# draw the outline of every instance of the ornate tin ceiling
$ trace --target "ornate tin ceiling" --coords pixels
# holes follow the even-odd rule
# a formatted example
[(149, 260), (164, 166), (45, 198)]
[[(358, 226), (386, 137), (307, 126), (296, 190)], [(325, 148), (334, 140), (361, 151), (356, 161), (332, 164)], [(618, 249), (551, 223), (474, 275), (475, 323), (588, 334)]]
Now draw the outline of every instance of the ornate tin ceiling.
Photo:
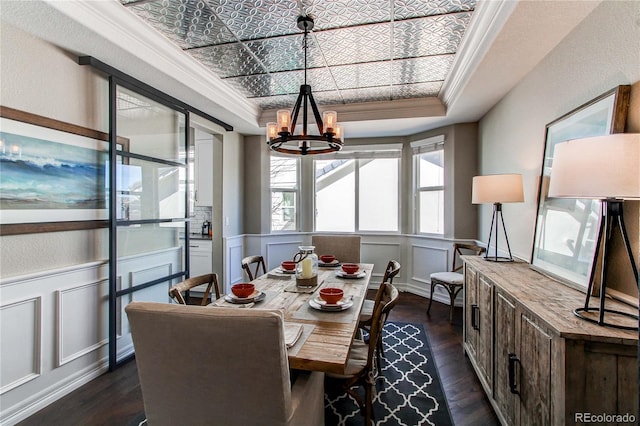
[(302, 47), (303, 33), (296, 25), (298, 15), (311, 15), (316, 22), (309, 38), (307, 78), (317, 103), (323, 105), (437, 96), (450, 68), (476, 4), (476, 0), (219, 0), (120, 0), (124, 5), (217, 75), (255, 102), (263, 109), (290, 108), (294, 103), (304, 78), (304, 51)]

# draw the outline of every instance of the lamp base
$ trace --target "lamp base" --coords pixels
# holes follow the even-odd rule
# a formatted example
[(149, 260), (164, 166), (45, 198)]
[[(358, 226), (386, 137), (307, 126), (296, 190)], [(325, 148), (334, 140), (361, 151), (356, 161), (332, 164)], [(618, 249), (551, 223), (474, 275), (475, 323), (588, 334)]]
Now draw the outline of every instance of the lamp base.
[(497, 262), (514, 262), (514, 260), (513, 258), (498, 256), (499, 257), (493, 256), (484, 256), (484, 260), (488, 261)]
[[(619, 329), (637, 331), (638, 325), (633, 326), (629, 325), (617, 324), (605, 321), (604, 315), (600, 319), (600, 308), (583, 308), (576, 308), (573, 312), (576, 316), (584, 320), (600, 325)], [(637, 324), (639, 317), (633, 314), (616, 310), (604, 308), (603, 312), (635, 320)], [(590, 313), (593, 313), (593, 316), (586, 316)]]

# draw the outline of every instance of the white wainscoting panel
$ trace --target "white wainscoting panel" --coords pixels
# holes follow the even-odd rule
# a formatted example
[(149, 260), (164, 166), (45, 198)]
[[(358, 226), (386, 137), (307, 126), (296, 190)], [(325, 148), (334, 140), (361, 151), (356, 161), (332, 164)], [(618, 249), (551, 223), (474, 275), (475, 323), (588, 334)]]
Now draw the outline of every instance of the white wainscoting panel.
[(273, 242), (266, 242), (266, 263), (267, 271), (280, 266), (281, 262), (285, 260), (292, 260), (294, 256), (299, 250), (300, 246), (304, 245), (302, 241), (298, 240), (299, 241)]
[[(129, 287), (133, 287), (148, 282), (168, 276), (174, 273), (174, 263), (163, 263), (147, 268), (134, 270), (130, 271)], [(133, 301), (139, 301), (165, 303), (170, 303), (171, 301), (168, 291), (172, 284), (168, 282), (161, 285), (155, 285), (132, 293)]]
[(449, 267), (450, 249), (442, 247), (412, 244), (411, 249), (411, 255), (412, 263), (411, 280), (417, 284), (412, 285), (411, 292), (427, 297), (433, 297), (433, 299), (443, 303), (449, 304), (450, 300), (448, 294), (443, 288), (436, 289), (434, 296), (430, 294), (430, 273), (446, 271)]
[(0, 279), (0, 369), (2, 400), (0, 408), (0, 424), (9, 426), (15, 424), (105, 372), (108, 368), (107, 345), (103, 344), (107, 322), (106, 299), (108, 267), (104, 260), (61, 268)]
[(445, 271), (447, 267), (449, 255), (449, 250), (437, 247), (418, 245), (411, 246), (413, 270), (412, 273), (412, 279), (419, 282), (430, 284), (430, 280), (429, 278), (431, 273)]
[(0, 373), (0, 395), (38, 377), (41, 372), (41, 342), (42, 338), (41, 309), (41, 297), (36, 297), (0, 305), (0, 355), (2, 359)]
[(108, 287), (108, 278), (95, 282), (76, 286), (57, 291), (57, 367), (61, 366), (101, 347), (108, 344)]
[[(118, 264), (119, 282), (123, 290), (155, 280), (160, 279), (182, 270), (183, 249), (180, 245), (168, 249), (134, 255), (119, 259)], [(170, 287), (181, 280), (177, 278), (167, 282), (142, 289), (118, 298), (118, 323), (117, 328), (120, 333), (117, 340), (117, 355), (118, 359), (128, 356), (134, 352), (129, 323), (124, 308), (132, 301), (145, 301), (165, 303), (171, 302), (168, 292)]]
[(361, 242), (361, 261), (364, 263), (374, 263), (374, 268), (369, 286), (371, 288), (377, 288), (382, 281), (387, 264), (391, 260), (397, 260), (401, 265), (400, 273), (394, 278), (394, 282), (401, 282), (403, 273), (402, 264), (402, 244), (393, 242)]
[(236, 237), (224, 238), (225, 252), (225, 270), (226, 272), (224, 281), (225, 283), (225, 288), (229, 289), (234, 284), (241, 282), (245, 280), (241, 264), (242, 259), (244, 256), (244, 237), (240, 236)]

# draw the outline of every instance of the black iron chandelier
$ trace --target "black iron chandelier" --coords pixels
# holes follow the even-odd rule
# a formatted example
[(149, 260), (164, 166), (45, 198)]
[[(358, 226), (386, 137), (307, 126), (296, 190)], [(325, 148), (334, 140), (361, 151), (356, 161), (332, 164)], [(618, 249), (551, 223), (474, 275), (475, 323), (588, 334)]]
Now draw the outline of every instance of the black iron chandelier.
[[(321, 117), (319, 111), (312, 94), (311, 86), (307, 84), (307, 62), (308, 32), (314, 28), (314, 20), (308, 16), (299, 16), (297, 20), (297, 27), (304, 31), (303, 43), (304, 55), (304, 84), (300, 86), (300, 91), (291, 113), (287, 110), (277, 110), (277, 122), (267, 122), (267, 143), (271, 150), (287, 154), (297, 154), (302, 155), (323, 154), (338, 151), (343, 147), (343, 129), (337, 122), (337, 111), (325, 111)], [(308, 104), (310, 104), (318, 129), (319, 135), (309, 135), (307, 131), (308, 111)], [(302, 133), (298, 135), (294, 134), (301, 105), (303, 114), (302, 121)]]

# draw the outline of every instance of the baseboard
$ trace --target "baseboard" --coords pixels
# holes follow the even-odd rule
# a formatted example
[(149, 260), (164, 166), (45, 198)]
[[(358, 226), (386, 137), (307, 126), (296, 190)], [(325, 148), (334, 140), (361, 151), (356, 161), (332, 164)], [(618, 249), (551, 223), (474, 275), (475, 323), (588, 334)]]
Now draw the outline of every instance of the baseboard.
[(96, 365), (69, 377), (65, 381), (59, 382), (46, 388), (34, 395), (30, 398), (22, 401), (9, 409), (10, 414), (6, 418), (4, 412), (0, 414), (0, 426), (11, 426), (16, 424), (34, 414), (47, 406), (100, 376), (108, 371), (108, 361), (106, 360)]
[[(431, 298), (430, 291), (430, 285), (418, 285), (410, 283), (406, 283), (402, 285), (403, 290), (416, 295), (427, 298)], [(447, 292), (440, 293), (437, 286), (433, 296), (433, 300), (444, 304), (446, 305), (450, 305), (450, 298)], [(456, 299), (454, 306), (459, 307), (463, 305), (462, 296), (462, 291)]]

